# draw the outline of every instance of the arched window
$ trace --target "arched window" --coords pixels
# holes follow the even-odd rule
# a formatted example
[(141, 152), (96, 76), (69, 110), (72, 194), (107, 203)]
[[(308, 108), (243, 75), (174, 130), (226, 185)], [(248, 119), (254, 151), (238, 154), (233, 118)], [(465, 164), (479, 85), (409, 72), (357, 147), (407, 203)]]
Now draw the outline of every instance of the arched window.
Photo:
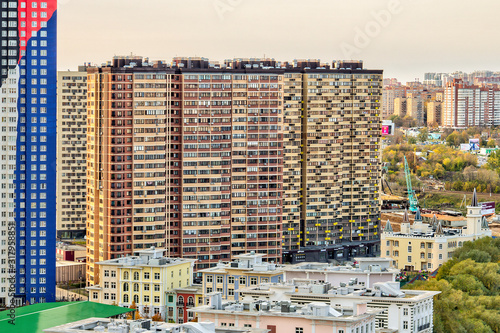
[(123, 285), (123, 291), (125, 292), (129, 291), (129, 284), (125, 282)]
[(139, 303), (139, 296), (138, 295), (134, 295), (133, 297), (134, 301), (136, 304)]
[(190, 296), (189, 298), (188, 296), (187, 304), (190, 305), (194, 305), (194, 298)]
[(134, 292), (139, 292), (139, 284), (138, 283), (134, 283), (133, 290), (134, 288)]
[(128, 303), (129, 301), (129, 295), (128, 294), (124, 294), (123, 297), (123, 301), (124, 303)]
[(139, 272), (134, 272), (134, 279), (135, 281), (139, 280)]
[(128, 271), (125, 271), (123, 274), (123, 278), (126, 280), (130, 279), (129, 278), (129, 274)]
[(178, 298), (178, 302), (179, 304), (183, 304), (184, 303), (184, 299), (183, 296), (179, 296)]

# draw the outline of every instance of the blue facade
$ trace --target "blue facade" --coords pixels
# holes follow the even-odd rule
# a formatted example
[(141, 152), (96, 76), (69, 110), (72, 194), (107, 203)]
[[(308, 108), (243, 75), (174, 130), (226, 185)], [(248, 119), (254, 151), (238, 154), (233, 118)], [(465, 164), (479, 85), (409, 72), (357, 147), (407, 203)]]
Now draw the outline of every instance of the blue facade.
[(29, 36), (25, 42), (25, 52), (22, 48), (19, 66), (20, 76), (19, 85), (17, 141), (17, 155), (15, 179), (16, 191), (16, 244), (17, 248), (16, 265), (16, 296), (22, 303), (54, 302), (56, 297), (56, 259), (55, 255), (56, 241), (56, 142), (57, 90), (57, 19), (55, 10), (56, 0), (38, 1), (38, 13), (44, 10), (45, 3), (49, 3), (47, 10), (49, 19), (46, 24), (40, 22), (40, 28), (34, 33), (28, 29)]

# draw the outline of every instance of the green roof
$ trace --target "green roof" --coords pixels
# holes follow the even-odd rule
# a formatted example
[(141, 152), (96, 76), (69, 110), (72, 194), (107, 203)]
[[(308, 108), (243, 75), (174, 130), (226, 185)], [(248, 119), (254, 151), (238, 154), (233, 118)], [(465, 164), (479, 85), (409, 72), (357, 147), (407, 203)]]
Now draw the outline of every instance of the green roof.
[(86, 301), (84, 302), (68, 302), (46, 303), (41, 303), (18, 308), (15, 309), (15, 325), (9, 324), (10, 316), (9, 318), (10, 310), (0, 311), (0, 332), (5, 333), (43, 333), (43, 330), (49, 328), (93, 317), (106, 318), (134, 311), (132, 309)]

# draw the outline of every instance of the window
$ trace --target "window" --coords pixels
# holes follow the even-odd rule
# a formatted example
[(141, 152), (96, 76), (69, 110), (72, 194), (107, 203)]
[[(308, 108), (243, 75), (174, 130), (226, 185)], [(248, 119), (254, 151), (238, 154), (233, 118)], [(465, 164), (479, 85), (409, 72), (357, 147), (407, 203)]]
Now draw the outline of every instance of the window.
[(156, 280), (160, 280), (160, 273), (154, 273), (154, 279)]
[(213, 276), (211, 275), (207, 275), (206, 278), (206, 282), (210, 283), (213, 282)]
[(149, 280), (150, 276), (149, 272), (145, 272), (144, 274), (144, 278), (145, 280)]
[(149, 303), (150, 299), (149, 295), (144, 295), (144, 303)]
[(408, 321), (403, 321), (403, 329), (408, 329)]
[(133, 277), (134, 275), (134, 280), (137, 281), (139, 280), (139, 272), (134, 272)]
[(411, 253), (412, 251), (412, 246), (408, 246), (408, 253)]
[(93, 299), (96, 300), (98, 299), (98, 292), (93, 292)]
[(218, 283), (223, 283), (223, 277), (219, 275), (218, 274), (216, 278), (217, 282)]
[(125, 292), (129, 291), (129, 284), (128, 283), (124, 283), (123, 286), (123, 291)]
[(149, 291), (150, 289), (150, 285), (148, 284), (144, 284), (144, 291)]
[(129, 301), (129, 295), (128, 294), (124, 294), (123, 298), (123, 302), (126, 303), (130, 302)]
[(126, 270), (123, 275), (124, 280), (128, 280), (129, 278), (129, 274)]
[(295, 333), (304, 333), (304, 329), (301, 327), (296, 327), (295, 329)]
[(410, 256), (409, 255), (407, 259), (409, 264), (410, 263), (412, 262), (412, 257)]
[(403, 310), (403, 315), (407, 316), (408, 314), (408, 310), (409, 309), (405, 308)]
[(138, 283), (134, 283), (133, 286), (134, 292), (139, 292), (139, 284)]
[(206, 293), (211, 293), (213, 291), (212, 287), (207, 287), (206, 289)]
[(111, 271), (111, 277), (116, 277), (116, 271)]
[(228, 278), (228, 284), (234, 284), (235, 282), (235, 278), (231, 276), (229, 277)]
[(105, 277), (109, 277), (109, 270), (104, 270), (104, 275)]
[(440, 250), (444, 247), (443, 246), (442, 244), (439, 244), (439, 248)]
[(257, 278), (255, 277), (251, 277), (250, 280), (250, 285), (257, 285)]
[(104, 300), (109, 300), (109, 293), (104, 293)]
[(154, 296), (154, 301), (155, 303), (159, 303), (160, 301), (160, 296)]
[(439, 260), (442, 260), (442, 254), (439, 254)]
[(156, 284), (154, 286), (154, 291), (160, 291), (160, 285)]
[(242, 285), (246, 285), (246, 277), (240, 277), (239, 280), (239, 284)]
[(230, 296), (234, 296), (234, 289), (230, 288), (228, 288), (228, 295)]

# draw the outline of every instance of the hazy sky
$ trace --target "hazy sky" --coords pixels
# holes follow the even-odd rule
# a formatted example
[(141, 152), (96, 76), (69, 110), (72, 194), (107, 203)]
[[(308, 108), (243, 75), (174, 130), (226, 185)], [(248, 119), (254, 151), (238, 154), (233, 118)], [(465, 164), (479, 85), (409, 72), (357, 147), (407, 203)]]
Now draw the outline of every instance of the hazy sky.
[(284, 0), (59, 0), (58, 18), (59, 24), (59, 70), (74, 69), (85, 61), (100, 64), (115, 56), (133, 53), (157, 60), (170, 60), (175, 56), (201, 56), (216, 60), (237, 57), (272, 57), (282, 61), (297, 58), (319, 58), (324, 62), (336, 59), (363, 59), (366, 68), (383, 69), (385, 77), (396, 77), (404, 82), (418, 78), (423, 79), (423, 72), (471, 71), (481, 69), (500, 70), (498, 34), (500, 30), (500, 1), (492, 0)]

